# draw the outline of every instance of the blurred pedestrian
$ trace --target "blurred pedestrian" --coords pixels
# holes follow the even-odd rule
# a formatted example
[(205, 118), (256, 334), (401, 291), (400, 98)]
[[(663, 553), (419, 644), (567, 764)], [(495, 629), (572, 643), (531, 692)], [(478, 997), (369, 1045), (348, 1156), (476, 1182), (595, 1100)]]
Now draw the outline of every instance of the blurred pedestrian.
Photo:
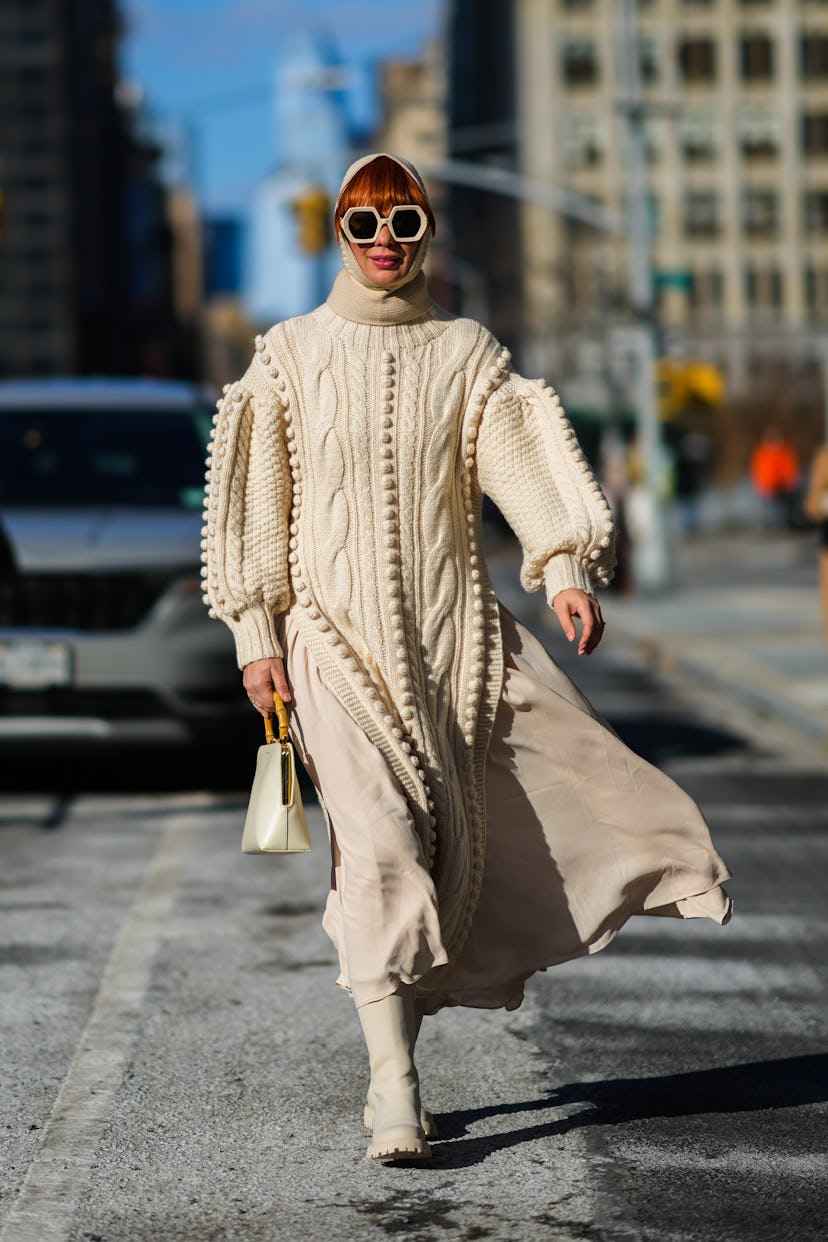
[(674, 497), (679, 534), (686, 537), (695, 536), (699, 531), (699, 502), (709, 483), (714, 446), (710, 436), (698, 429), (677, 427), (670, 437), (670, 444), (674, 457)]
[(769, 425), (763, 433), (751, 456), (750, 470), (753, 486), (761, 501), (763, 509), (763, 524), (769, 528), (792, 527), (795, 523), (794, 507), (800, 475), (799, 463), (796, 451), (777, 427)]
[(421, 1018), (448, 1005), (517, 1008), (530, 974), (606, 945), (632, 913), (728, 919), (730, 903), (720, 884), (728, 876), (696, 805), (672, 781), (626, 749), (527, 630), (495, 599), (481, 548), (481, 495), (488, 492), (514, 528), (523, 548), (522, 584), (545, 595), (567, 638), (586, 656), (600, 642), (604, 625), (594, 588), (609, 581), (613, 564), (612, 517), (553, 390), (512, 371), (508, 355), (481, 324), (451, 315), (433, 303), (421, 268), (436, 225), (424, 183), (407, 161), (382, 153), (356, 160), (345, 176), (334, 212), (343, 265), (325, 304), (258, 337), (253, 362), (221, 401), (212, 445), (207, 500), (205, 595), (213, 610), (234, 632), (248, 697), (263, 715), (271, 709), (274, 689), (292, 705), (291, 732), (326, 810), (334, 867), (323, 925), (339, 950), (339, 982), (354, 998), (367, 1047), (371, 1076), (364, 1118), (373, 1131), (368, 1157), (389, 1160), (429, 1157), (434, 1120), (421, 1106), (413, 1050)]
[(809, 518), (818, 525), (820, 544), (819, 558), (820, 570), (820, 586), (824, 628), (828, 642), (828, 444), (819, 448), (812, 462), (807, 490), (804, 503), (805, 510)]

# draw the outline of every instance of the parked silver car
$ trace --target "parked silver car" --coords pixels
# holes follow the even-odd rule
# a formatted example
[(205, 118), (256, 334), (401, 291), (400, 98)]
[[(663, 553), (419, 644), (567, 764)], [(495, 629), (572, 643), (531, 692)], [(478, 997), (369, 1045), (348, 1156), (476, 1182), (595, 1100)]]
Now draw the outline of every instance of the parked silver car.
[(186, 742), (216, 730), (246, 709), (229, 630), (208, 616), (200, 594), (200, 537), (205, 448), (214, 411), (210, 392), (190, 384), (144, 380), (59, 379), (0, 382), (0, 742), (49, 737), (77, 741)]

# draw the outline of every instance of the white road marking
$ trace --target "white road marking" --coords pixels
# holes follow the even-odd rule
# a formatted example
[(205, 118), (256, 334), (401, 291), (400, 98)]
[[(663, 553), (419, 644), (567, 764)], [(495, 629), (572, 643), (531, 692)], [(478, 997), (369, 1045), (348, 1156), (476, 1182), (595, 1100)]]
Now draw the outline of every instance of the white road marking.
[(173, 816), (151, 860), (142, 885), (107, 962), (93, 1008), (43, 1133), (42, 1141), (0, 1235), (0, 1242), (64, 1242), (69, 1236), (76, 1210), (87, 1184), (98, 1146), (132, 1049), (155, 957), (166, 930), (186, 861), (202, 819), (197, 814), (187, 813)]

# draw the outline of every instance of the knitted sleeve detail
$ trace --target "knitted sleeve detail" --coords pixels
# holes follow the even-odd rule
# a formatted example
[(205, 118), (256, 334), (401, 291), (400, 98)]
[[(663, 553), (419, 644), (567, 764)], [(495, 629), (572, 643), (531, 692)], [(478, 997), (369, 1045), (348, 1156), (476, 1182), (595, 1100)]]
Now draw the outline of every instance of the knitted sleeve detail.
[(204, 597), (212, 615), (226, 622), (235, 636), (239, 668), (256, 659), (283, 656), (276, 633), (274, 615), (288, 608), (290, 596), (287, 554), (289, 513), (291, 502), (291, 480), (281, 423), (281, 406), (272, 392), (255, 393), (241, 382), (228, 388), (215, 416), (207, 463), (202, 549)]
[(588, 592), (610, 581), (615, 563), (613, 522), (609, 506), (586, 461), (574, 431), (564, 413), (558, 395), (542, 381), (530, 381), (512, 372), (489, 398), (483, 411), (477, 442), (477, 467), (480, 486), (496, 503), (520, 541), (524, 553), (520, 581), (528, 592), (544, 587), (550, 605), (557, 591), (575, 586)]

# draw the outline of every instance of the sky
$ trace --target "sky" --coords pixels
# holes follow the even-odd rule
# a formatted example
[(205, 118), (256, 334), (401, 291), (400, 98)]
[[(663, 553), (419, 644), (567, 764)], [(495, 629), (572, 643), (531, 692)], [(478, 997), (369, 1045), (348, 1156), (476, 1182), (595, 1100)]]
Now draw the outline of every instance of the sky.
[[(429, 38), (442, 32), (443, 0), (122, 0), (126, 29), (121, 58), (122, 77), (141, 86), (145, 107), (155, 126), (174, 138), (202, 204), (210, 213), (244, 208), (256, 184), (275, 165), (278, 149), (271, 121), (271, 81), (280, 55), (297, 35), (307, 29), (329, 36), (345, 62), (362, 65), (390, 55), (414, 56)], [(363, 93), (363, 109), (370, 107), (371, 98)]]

